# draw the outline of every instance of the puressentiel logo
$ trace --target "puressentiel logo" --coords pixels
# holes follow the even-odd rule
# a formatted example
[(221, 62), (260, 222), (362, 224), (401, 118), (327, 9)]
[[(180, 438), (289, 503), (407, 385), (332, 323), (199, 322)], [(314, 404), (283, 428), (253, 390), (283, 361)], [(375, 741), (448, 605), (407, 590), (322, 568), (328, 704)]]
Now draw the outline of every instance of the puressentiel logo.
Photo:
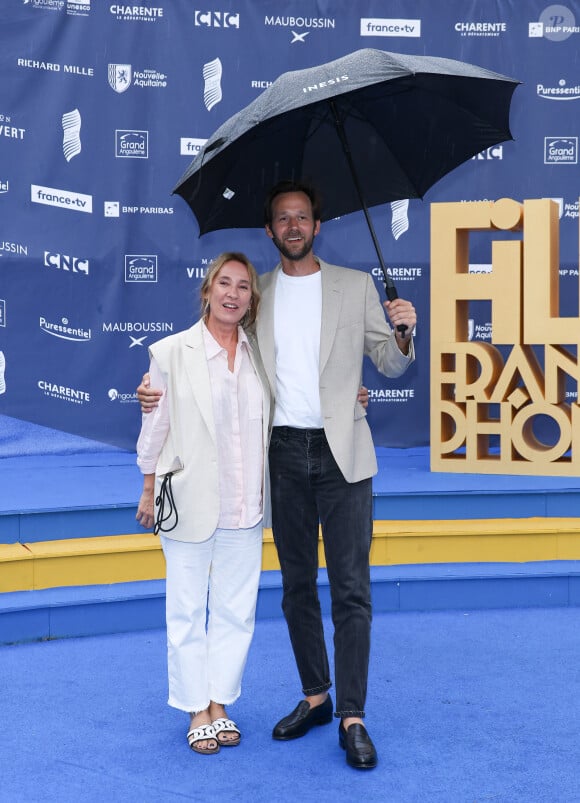
[(61, 339), (77, 342), (87, 342), (91, 340), (91, 330), (80, 326), (75, 326), (71, 325), (69, 319), (66, 317), (61, 318), (60, 321), (51, 321), (43, 316), (39, 316), (39, 328), (45, 333)]
[(537, 84), (537, 96), (544, 99), (562, 101), (573, 100), (580, 99), (580, 84), (568, 86), (565, 79), (560, 79), (557, 85), (551, 85)]
[(92, 196), (60, 189), (45, 187), (33, 184), (31, 187), (31, 202), (58, 207), (60, 208), (92, 214)]
[(421, 36), (421, 19), (400, 19), (378, 18), (361, 18), (360, 23), (360, 36), (399, 37), (413, 37), (417, 38)]
[(116, 158), (135, 158), (148, 159), (148, 136), (149, 132), (146, 130), (115, 130), (115, 154)]
[(544, 164), (553, 164), (574, 165), (578, 163), (578, 137), (544, 137)]
[(157, 255), (125, 255), (125, 283), (148, 282), (157, 282), (158, 272), (158, 268)]

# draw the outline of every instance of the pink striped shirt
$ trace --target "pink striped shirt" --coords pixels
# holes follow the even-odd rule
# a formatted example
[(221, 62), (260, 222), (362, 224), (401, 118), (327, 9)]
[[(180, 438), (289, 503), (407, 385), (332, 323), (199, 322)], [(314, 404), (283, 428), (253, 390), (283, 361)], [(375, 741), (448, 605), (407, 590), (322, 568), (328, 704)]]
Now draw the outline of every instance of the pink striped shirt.
[[(243, 328), (238, 327), (238, 339), (233, 372), (228, 369), (227, 351), (217, 343), (204, 324), (202, 330), (210, 378), (219, 470), (220, 502), (219, 528), (226, 529), (251, 528), (261, 520), (263, 511), (262, 489), (263, 469), (262, 421), (263, 411), (262, 387), (252, 365), (249, 354), (251, 348)], [(153, 358), (150, 367), (151, 386), (164, 391), (158, 406), (152, 413), (143, 415), (142, 429), (137, 443), (138, 465), (143, 474), (153, 473), (170, 425), (165, 383), (158, 366)]]

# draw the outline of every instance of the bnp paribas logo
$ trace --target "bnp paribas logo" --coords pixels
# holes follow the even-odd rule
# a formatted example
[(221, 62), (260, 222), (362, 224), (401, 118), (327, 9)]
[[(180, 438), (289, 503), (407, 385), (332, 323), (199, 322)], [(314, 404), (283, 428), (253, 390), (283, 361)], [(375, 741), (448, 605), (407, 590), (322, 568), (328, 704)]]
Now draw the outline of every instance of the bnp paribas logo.
[(132, 80), (132, 66), (129, 64), (108, 64), (108, 82), (112, 89), (118, 93), (123, 93), (130, 87)]

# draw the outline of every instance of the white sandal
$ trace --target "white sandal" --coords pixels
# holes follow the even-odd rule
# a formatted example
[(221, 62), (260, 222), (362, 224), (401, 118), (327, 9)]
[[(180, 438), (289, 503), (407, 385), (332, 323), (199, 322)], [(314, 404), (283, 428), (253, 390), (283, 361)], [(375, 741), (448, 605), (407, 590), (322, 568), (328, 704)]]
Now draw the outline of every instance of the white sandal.
[[(224, 718), (218, 718), (212, 722), (216, 738), (220, 746), (235, 746), (239, 745), (241, 738), (241, 733), (235, 722), (230, 719)], [(237, 738), (220, 740), (219, 737), (219, 733), (233, 733), (237, 734)]]
[[(220, 744), (216, 736), (216, 732), (212, 724), (205, 724), (191, 729), (187, 734), (187, 740), (190, 747), (193, 751), (202, 754), (213, 754), (218, 752), (220, 748)], [(212, 740), (216, 742), (215, 747), (204, 747), (198, 746), (198, 742), (203, 741), (209, 741)]]

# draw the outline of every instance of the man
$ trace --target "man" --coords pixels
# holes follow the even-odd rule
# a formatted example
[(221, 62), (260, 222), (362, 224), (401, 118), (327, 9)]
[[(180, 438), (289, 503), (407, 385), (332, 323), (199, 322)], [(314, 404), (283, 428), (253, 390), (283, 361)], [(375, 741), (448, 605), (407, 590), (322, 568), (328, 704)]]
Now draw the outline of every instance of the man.
[[(273, 532), (282, 571), (284, 612), (305, 698), (273, 728), (273, 739), (288, 740), (303, 736), (314, 726), (332, 722), (331, 680), (317, 589), (319, 522), (322, 530), (331, 595), (335, 653), (336, 717), (340, 719), (339, 742), (350, 765), (362, 769), (377, 766), (377, 752), (363, 724), (370, 646), (371, 610), (369, 554), (372, 534), (372, 477), (377, 471), (376, 456), (364, 408), (357, 399), (365, 353), (385, 376), (400, 377), (414, 358), (412, 333), (417, 320), (413, 304), (400, 298), (384, 304), (394, 330), (388, 326), (372, 278), (364, 272), (330, 265), (314, 255), (312, 247), (321, 225), (319, 203), (313, 188), (298, 182), (281, 182), (271, 190), (265, 204), (265, 229), (280, 253), (280, 264), (259, 280), (262, 296), (257, 323), (257, 337), (264, 364), (276, 400), (269, 454)], [(139, 399), (151, 401), (156, 397), (139, 386)]]

